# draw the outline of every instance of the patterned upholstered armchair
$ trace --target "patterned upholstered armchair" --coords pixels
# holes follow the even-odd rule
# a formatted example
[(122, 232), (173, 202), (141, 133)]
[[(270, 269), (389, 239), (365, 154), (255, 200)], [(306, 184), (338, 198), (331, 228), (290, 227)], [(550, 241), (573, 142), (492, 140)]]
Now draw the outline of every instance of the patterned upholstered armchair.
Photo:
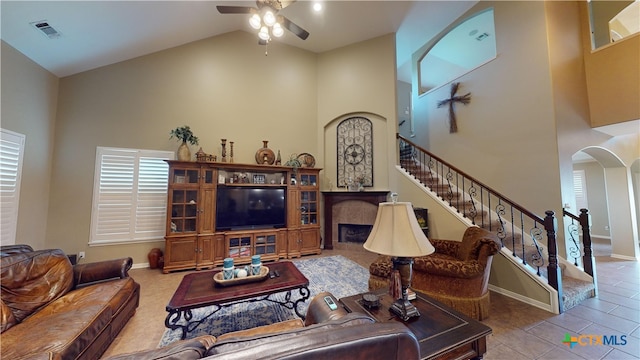
[[(432, 255), (414, 258), (412, 283), (410, 288), (421, 292), (479, 321), (488, 317), (490, 304), (488, 285), (490, 270), (493, 256), (498, 252), (501, 246), (496, 235), (484, 229), (474, 226), (466, 230), (461, 241), (430, 239), (436, 250)], [(390, 274), (392, 269), (391, 257), (386, 256), (380, 256), (370, 266), (369, 290), (388, 287)]]

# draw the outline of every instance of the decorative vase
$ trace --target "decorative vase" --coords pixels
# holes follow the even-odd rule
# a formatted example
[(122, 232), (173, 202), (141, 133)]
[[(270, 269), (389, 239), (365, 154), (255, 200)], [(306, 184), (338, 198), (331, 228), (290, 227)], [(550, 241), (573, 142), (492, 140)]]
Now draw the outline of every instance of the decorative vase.
[(158, 268), (160, 257), (162, 257), (163, 253), (162, 252), (159, 248), (154, 248), (149, 252), (148, 256), (149, 264), (150, 269), (154, 269)]
[(191, 159), (191, 154), (190, 149), (186, 141), (183, 141), (182, 143), (177, 150), (177, 157), (179, 161), (190, 161)]
[(275, 161), (275, 156), (274, 152), (270, 149), (268, 147), (268, 142), (267, 140), (263, 140), (263, 147), (257, 150), (256, 155), (255, 154), (256, 163), (258, 164), (273, 165)]

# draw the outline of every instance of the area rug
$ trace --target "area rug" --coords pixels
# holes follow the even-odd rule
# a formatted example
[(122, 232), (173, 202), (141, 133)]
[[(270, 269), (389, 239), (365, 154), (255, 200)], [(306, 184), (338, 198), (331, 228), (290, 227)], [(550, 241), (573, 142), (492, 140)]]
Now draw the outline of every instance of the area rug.
[[(293, 262), (309, 281), (310, 299), (299, 306), (300, 312), (304, 314), (309, 301), (317, 294), (324, 291), (331, 292), (337, 299), (368, 291), (368, 270), (356, 263), (342, 256), (338, 255), (329, 257), (295, 260)], [(222, 309), (205, 321), (193, 331), (187, 334), (187, 339), (207, 334), (218, 336), (224, 333), (251, 328), (296, 318), (294, 311), (268, 301), (259, 301), (233, 305)], [(181, 330), (172, 330), (166, 329), (158, 346), (163, 346), (180, 339)], [(193, 310), (193, 320), (204, 318), (213, 311), (213, 306)], [(274, 296), (284, 300), (285, 293), (279, 293)]]

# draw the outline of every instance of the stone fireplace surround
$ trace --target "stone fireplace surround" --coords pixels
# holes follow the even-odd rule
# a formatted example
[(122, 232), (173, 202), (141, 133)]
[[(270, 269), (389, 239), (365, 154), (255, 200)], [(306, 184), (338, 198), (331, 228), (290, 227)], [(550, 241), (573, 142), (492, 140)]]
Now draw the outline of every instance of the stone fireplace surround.
[(338, 224), (360, 224), (373, 225), (376, 217), (379, 203), (387, 201), (387, 197), (388, 191), (369, 191), (357, 192), (338, 191), (334, 192), (322, 192), (324, 201), (324, 249), (333, 249), (338, 240)]

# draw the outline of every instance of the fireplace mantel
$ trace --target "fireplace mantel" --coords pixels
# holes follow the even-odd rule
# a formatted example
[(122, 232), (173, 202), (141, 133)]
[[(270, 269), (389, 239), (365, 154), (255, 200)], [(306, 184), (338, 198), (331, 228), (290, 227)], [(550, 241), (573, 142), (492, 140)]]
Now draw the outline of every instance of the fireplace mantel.
[(332, 207), (336, 204), (345, 201), (351, 200), (362, 201), (377, 205), (382, 202), (386, 202), (389, 191), (365, 191), (359, 192), (337, 191), (323, 191), (324, 207), (324, 249), (333, 249), (333, 237), (332, 230), (333, 220)]

